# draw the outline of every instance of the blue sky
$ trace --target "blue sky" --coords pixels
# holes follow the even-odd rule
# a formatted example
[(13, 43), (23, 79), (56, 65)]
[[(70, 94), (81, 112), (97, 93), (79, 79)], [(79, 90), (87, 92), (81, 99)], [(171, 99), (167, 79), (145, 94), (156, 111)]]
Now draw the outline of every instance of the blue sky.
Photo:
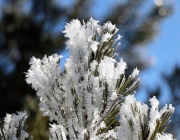
[(140, 90), (137, 97), (141, 100), (143, 100), (142, 99), (146, 93), (146, 88), (155, 89), (156, 85), (160, 85), (163, 92), (163, 93), (168, 96), (162, 96), (164, 97), (160, 99), (163, 104), (168, 102), (169, 96), (168, 92), (169, 90), (167, 86), (163, 81), (161, 77), (161, 73), (170, 74), (176, 65), (180, 66), (180, 15), (180, 1), (175, 1), (174, 4), (174, 10), (173, 14), (163, 21), (160, 26), (158, 26), (160, 32), (159, 33), (154, 40), (149, 43), (147, 47), (147, 51), (148, 55), (153, 57), (155, 60), (154, 64), (146, 70), (141, 72), (140, 77), (142, 78), (142, 82)]

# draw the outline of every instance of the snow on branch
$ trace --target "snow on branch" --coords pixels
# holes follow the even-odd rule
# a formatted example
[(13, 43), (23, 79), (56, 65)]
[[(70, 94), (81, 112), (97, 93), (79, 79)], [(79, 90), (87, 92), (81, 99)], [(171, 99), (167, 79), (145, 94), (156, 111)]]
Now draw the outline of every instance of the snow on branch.
[(36, 90), (41, 101), (39, 105), (45, 116), (49, 116), (51, 121), (56, 122), (55, 124), (51, 124), (50, 132), (51, 132), (50, 139), (90, 140), (109, 139), (126, 140), (130, 139), (135, 140), (145, 140), (143, 139), (151, 140), (168, 138), (166, 139), (172, 139), (172, 135), (164, 133), (165, 129), (170, 117), (174, 110), (174, 108), (170, 106), (169, 108), (165, 107), (159, 113), (157, 104), (160, 103), (153, 97), (150, 101), (152, 106), (150, 110), (147, 105), (146, 105), (136, 101), (133, 95), (137, 86), (140, 84), (140, 78), (137, 78), (139, 71), (136, 67), (128, 78), (125, 77), (125, 70), (127, 66), (123, 60), (117, 61), (114, 59), (117, 54), (115, 52), (120, 43), (117, 43), (121, 37), (120, 34), (116, 36), (118, 29), (110, 22), (105, 23), (103, 26), (99, 25), (97, 20), (91, 19), (85, 23), (78, 20), (73, 20), (69, 23), (67, 23), (63, 32), (68, 39), (66, 43), (71, 55), (67, 60), (65, 66), (65, 71), (62, 72), (59, 67), (59, 61), (62, 56), (54, 55), (47, 57), (46, 56), (41, 60), (34, 58), (31, 59), (26, 81)]
[[(50, 124), (50, 139), (53, 140), (121, 140), (173, 140), (172, 135), (165, 133), (166, 128), (174, 109), (171, 105), (165, 107), (159, 111), (158, 107), (159, 103), (157, 99), (154, 97), (150, 99), (151, 109), (147, 105), (137, 101), (134, 97), (135, 91), (141, 81), (138, 77), (139, 71), (136, 67), (133, 71), (132, 74), (127, 77), (125, 75), (125, 71), (127, 68), (127, 64), (121, 59), (117, 62), (115, 58), (117, 55), (115, 52), (120, 43), (118, 42), (122, 36), (117, 35), (118, 29), (110, 21), (101, 26), (96, 20), (91, 18), (86, 23), (78, 20), (73, 20), (69, 23), (67, 23), (63, 32), (68, 39), (66, 43), (70, 53), (70, 56), (67, 60), (65, 66), (65, 70), (61, 71), (59, 64), (62, 56), (55, 54), (48, 57), (46, 56), (41, 60), (33, 57), (30, 61), (30, 68), (26, 74), (26, 80), (28, 84), (32, 85), (32, 88), (36, 90), (40, 100), (39, 106), (44, 116), (48, 116), (53, 123), (54, 124)], [(12, 134), (6, 134), (5, 127), (4, 127), (0, 134), (6, 136)], [(4, 120), (8, 120), (9, 116)]]
[(30, 140), (33, 138), (26, 132), (26, 128), (25, 124), (27, 117), (26, 113), (22, 112), (18, 112), (16, 116), (16, 114), (10, 115), (12, 114), (7, 114), (3, 121), (0, 122), (1, 123), (0, 126), (0, 139), (3, 140), (23, 140), (28, 139), (26, 140)]

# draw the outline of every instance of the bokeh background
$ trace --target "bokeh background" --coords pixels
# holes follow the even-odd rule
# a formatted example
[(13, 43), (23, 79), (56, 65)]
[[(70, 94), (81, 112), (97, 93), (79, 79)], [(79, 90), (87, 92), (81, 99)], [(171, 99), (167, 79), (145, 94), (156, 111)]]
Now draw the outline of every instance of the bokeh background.
[(77, 19), (87, 21), (91, 16), (102, 24), (109, 20), (119, 28), (119, 34), (124, 37), (121, 40), (121, 45), (117, 52), (119, 54), (117, 59), (123, 58), (127, 63), (128, 67), (127, 74), (131, 73), (133, 68), (137, 67), (140, 71), (141, 84), (137, 91), (136, 96), (138, 100), (147, 103), (149, 98), (155, 95), (160, 101), (160, 107), (170, 103), (176, 108), (175, 112), (168, 127), (167, 132), (172, 133), (176, 139), (180, 139), (180, 57), (180, 0), (90, 0), (5, 0), (0, 0), (0, 117), (3, 118), (6, 113), (14, 113), (17, 111), (25, 110), (29, 113), (28, 124), (28, 131), (33, 135), (35, 140), (44, 140), (48, 139), (48, 118), (42, 117), (37, 105), (39, 101), (31, 87), (26, 84), (25, 79), (25, 73), (29, 67), (28, 63), (32, 56), (42, 58), (45, 54), (50, 55), (54, 53), (63, 54), (63, 59), (60, 65), (62, 69), (66, 59), (69, 55), (65, 45), (66, 39), (62, 33), (64, 29), (65, 23), (73, 19)]

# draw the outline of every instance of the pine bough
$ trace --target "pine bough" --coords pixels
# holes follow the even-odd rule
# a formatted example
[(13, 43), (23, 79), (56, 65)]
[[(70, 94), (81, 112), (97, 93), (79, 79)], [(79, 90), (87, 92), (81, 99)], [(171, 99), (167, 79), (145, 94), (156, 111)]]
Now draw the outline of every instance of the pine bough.
[[(116, 42), (122, 37), (116, 34), (118, 30), (115, 26), (108, 22), (102, 26), (98, 25), (98, 21), (91, 19), (87, 23), (74, 20), (67, 24), (64, 32), (66, 37), (68, 37), (67, 46), (70, 52), (70, 56), (66, 62), (64, 72), (60, 69), (59, 64), (62, 56), (55, 54), (49, 57), (45, 56), (42, 60), (33, 57), (30, 61), (30, 68), (26, 74), (26, 81), (36, 90), (40, 100), (39, 106), (44, 116), (48, 116), (53, 123), (50, 126), (50, 140), (133, 140), (173, 140), (172, 135), (165, 133), (166, 127), (172, 114), (174, 109), (171, 105), (167, 106), (167, 105), (159, 111), (158, 107), (159, 103), (157, 99), (154, 97), (149, 100), (151, 105), (150, 109), (147, 105), (137, 101), (134, 97), (136, 87), (140, 84), (140, 78), (136, 78), (139, 72), (136, 67), (128, 78), (125, 78), (125, 70), (127, 66), (125, 62), (121, 59), (118, 63), (114, 58), (116, 57), (115, 49), (121, 44)], [(10, 115), (9, 113), (1, 123), (0, 139), (5, 140), (23, 140), (26, 138), (32, 139), (25, 130), (25, 121), (28, 116), (24, 113), (19, 113), (16, 115)]]

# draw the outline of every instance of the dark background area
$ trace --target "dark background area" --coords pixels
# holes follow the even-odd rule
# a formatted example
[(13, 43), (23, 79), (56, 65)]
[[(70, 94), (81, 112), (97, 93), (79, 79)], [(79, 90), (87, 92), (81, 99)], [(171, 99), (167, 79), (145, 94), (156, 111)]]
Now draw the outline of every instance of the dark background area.
[[(101, 24), (109, 20), (119, 28), (119, 32), (123, 37), (121, 40), (121, 46), (117, 53), (120, 53), (118, 60), (121, 56), (128, 65), (128, 70), (125, 74), (129, 75), (133, 68), (136, 67), (143, 72), (151, 67), (151, 58), (143, 55), (142, 50), (147, 50), (147, 44), (154, 39), (159, 31), (157, 27), (161, 26), (162, 23), (167, 20), (169, 16), (173, 15), (174, 7), (173, 3), (162, 3), (162, 0), (155, 0), (155, 3), (150, 5), (143, 0), (131, 0), (123, 1), (111, 0), (106, 8), (103, 10), (103, 6), (106, 1), (98, 2), (95, 0), (90, 1), (86, 0), (77, 0), (71, 1), (59, 0), (1, 0), (0, 3), (0, 56), (0, 117), (3, 118), (6, 113), (14, 113), (21, 110), (26, 110), (29, 115), (28, 123), (29, 125), (28, 129), (30, 133), (32, 133), (35, 139), (40, 140), (48, 139), (48, 119), (45, 117), (41, 117), (41, 113), (38, 108), (38, 100), (35, 95), (35, 91), (25, 83), (25, 73), (29, 68), (29, 61), (32, 56), (34, 56), (41, 59), (45, 54), (48, 55), (55, 53), (67, 55), (65, 51), (65, 39), (62, 33), (65, 23), (73, 19), (87, 20), (95, 14)], [(180, 66), (175, 66), (173, 71), (169, 74), (164, 73), (160, 74), (166, 84), (169, 88), (169, 96), (171, 96), (169, 101), (176, 109), (171, 122), (167, 131), (173, 134), (177, 139), (180, 128), (179, 106), (180, 104)], [(147, 99), (154, 95), (158, 98), (165, 96), (160, 87), (158, 86), (152, 89), (147, 87), (146, 97)]]

